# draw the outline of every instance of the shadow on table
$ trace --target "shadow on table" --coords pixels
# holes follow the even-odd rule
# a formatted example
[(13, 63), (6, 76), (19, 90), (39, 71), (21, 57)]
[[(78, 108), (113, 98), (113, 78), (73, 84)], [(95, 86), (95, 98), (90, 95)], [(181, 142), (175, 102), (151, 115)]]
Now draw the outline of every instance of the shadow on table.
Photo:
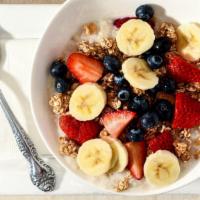
[[(34, 132), (37, 134), (37, 130), (35, 126), (32, 122), (34, 121), (31, 112), (31, 110), (28, 98), (26, 96), (23, 92), (15, 77), (14, 77), (3, 69), (4, 63), (5, 65), (7, 54), (6, 56), (6, 51), (5, 44), (6, 46), (6, 41), (11, 40), (13, 39), (12, 35), (6, 31), (0, 26), (0, 79), (16, 96), (18, 100), (21, 104), (22, 111), (25, 119), (29, 119), (27, 120), (26, 121), (27, 133)], [(51, 162), (51, 158), (49, 161), (49, 154), (48, 156), (43, 154), (42, 156), (45, 160), (47, 163)], [(59, 183), (57, 180), (56, 190), (60, 185), (62, 177), (59, 177)], [(29, 133), (29, 135), (31, 139), (31, 135)], [(34, 145), (37, 147), (37, 144)], [(28, 84), (30, 83), (25, 83)]]

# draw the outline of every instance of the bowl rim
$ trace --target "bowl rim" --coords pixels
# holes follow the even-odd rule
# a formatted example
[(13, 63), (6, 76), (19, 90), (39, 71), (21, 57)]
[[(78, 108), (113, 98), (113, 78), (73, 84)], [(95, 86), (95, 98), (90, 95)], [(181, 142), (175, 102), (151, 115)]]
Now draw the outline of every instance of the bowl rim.
[(151, 190), (145, 193), (139, 192), (131, 192), (125, 191), (121, 193), (115, 192), (101, 187), (91, 182), (84, 179), (75, 173), (69, 168), (56, 156), (54, 152), (49, 146), (39, 126), (39, 121), (38, 123), (37, 117), (35, 113), (35, 108), (33, 100), (33, 95), (34, 81), (33, 77), (34, 67), (36, 64), (37, 58), (39, 55), (40, 48), (42, 47), (42, 42), (44, 39), (47, 33), (56, 20), (59, 15), (67, 6), (73, 2), (73, 0), (67, 0), (62, 4), (61, 4), (57, 11), (53, 14), (46, 27), (45, 27), (41, 37), (38, 42), (37, 46), (34, 52), (34, 58), (32, 64), (31, 75), (29, 87), (30, 88), (29, 93), (29, 100), (34, 123), (41, 138), (43, 142), (48, 150), (53, 156), (58, 163), (67, 171), (78, 179), (80, 180), (80, 182), (84, 183), (104, 193), (117, 195), (130, 196), (148, 196), (161, 194), (176, 190), (198, 179), (199, 177), (200, 176), (195, 176), (187, 178), (184, 182), (175, 183), (171, 185), (160, 188), (159, 188), (155, 191), (151, 191)]

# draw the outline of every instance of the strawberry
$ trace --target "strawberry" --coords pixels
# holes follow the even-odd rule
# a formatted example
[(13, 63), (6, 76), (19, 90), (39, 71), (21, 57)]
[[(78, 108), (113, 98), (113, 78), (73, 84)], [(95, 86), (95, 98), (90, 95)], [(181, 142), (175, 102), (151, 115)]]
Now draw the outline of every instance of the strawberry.
[(178, 82), (186, 82), (190, 83), (195, 82), (200, 82), (200, 69), (197, 68), (195, 64), (192, 64), (187, 61), (180, 56), (176, 54), (172, 53), (171, 53), (167, 55), (168, 62), (167, 67), (168, 71), (174, 79)]
[(126, 17), (122, 18), (119, 18), (114, 21), (113, 25), (117, 28), (119, 28), (125, 23), (131, 19), (136, 19), (136, 17)]
[(93, 58), (91, 58), (83, 54), (79, 53), (72, 53), (68, 58), (66, 62), (66, 64), (71, 73), (73, 74), (75, 78), (79, 80), (81, 83), (92, 82), (97, 82), (102, 76), (104, 68), (103, 69), (103, 64), (99, 61)]
[(59, 125), (61, 129), (69, 138), (74, 140), (75, 141), (80, 144), (84, 143), (84, 142), (93, 138), (97, 137), (97, 135), (100, 131), (101, 130), (101, 126), (95, 121), (90, 121), (82, 122), (77, 120), (71, 116), (69, 115), (64, 115), (59, 118)]
[(187, 94), (183, 93), (178, 93), (176, 94), (175, 107), (175, 111), (173, 123), (173, 128), (192, 128), (196, 126), (200, 125), (200, 102), (194, 99)]
[(79, 136), (77, 141), (82, 144), (83, 143), (86, 141), (91, 139), (97, 137), (98, 133), (99, 133), (102, 127), (95, 121), (87, 121), (85, 122), (81, 122), (81, 125), (79, 131)]
[(104, 114), (101, 120), (106, 129), (111, 135), (112, 137), (117, 138), (121, 134), (124, 129), (128, 124), (136, 115), (136, 113), (134, 112), (129, 111), (125, 110), (120, 110), (112, 112)]
[(60, 115), (59, 121), (59, 125), (62, 131), (71, 139), (75, 138), (77, 137), (77, 133), (79, 132), (80, 121), (78, 121), (71, 116), (69, 115), (62, 115), (61, 117)]
[(143, 168), (146, 157), (146, 149), (144, 141), (140, 142), (129, 142), (124, 145), (126, 146), (128, 153), (128, 168), (130, 171), (133, 177), (134, 177), (139, 180), (143, 178)]
[(148, 147), (150, 151), (155, 152), (159, 150), (167, 150), (172, 151), (173, 149), (173, 141), (174, 141), (172, 136), (170, 132), (169, 131), (165, 131), (163, 132), (157, 136), (152, 139), (148, 141)]

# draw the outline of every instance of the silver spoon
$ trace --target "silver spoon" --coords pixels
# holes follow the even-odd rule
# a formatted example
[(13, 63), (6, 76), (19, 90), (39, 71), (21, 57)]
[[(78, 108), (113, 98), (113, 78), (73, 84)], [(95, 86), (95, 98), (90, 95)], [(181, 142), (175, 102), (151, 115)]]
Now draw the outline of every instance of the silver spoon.
[(23, 129), (14, 115), (7, 102), (1, 90), (0, 91), (0, 105), (11, 127), (16, 140), (17, 146), (18, 144), (19, 149), (28, 162), (30, 166), (30, 176), (32, 183), (36, 186), (41, 190), (45, 192), (53, 191), (55, 187), (55, 178), (56, 180), (55, 174), (52, 168), (43, 161), (39, 156), (34, 145)]

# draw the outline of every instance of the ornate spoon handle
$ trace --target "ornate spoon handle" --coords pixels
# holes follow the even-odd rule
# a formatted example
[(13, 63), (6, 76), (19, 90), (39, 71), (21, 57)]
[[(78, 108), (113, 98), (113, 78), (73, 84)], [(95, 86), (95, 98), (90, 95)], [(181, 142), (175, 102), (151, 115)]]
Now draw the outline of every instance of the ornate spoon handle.
[(41, 190), (45, 192), (53, 191), (55, 187), (55, 174), (52, 168), (45, 163), (39, 156), (34, 145), (23, 129), (14, 115), (7, 102), (3, 94), (0, 89), (0, 105), (11, 127), (17, 143), (19, 149), (28, 162), (30, 166), (30, 176), (32, 183), (36, 186)]

